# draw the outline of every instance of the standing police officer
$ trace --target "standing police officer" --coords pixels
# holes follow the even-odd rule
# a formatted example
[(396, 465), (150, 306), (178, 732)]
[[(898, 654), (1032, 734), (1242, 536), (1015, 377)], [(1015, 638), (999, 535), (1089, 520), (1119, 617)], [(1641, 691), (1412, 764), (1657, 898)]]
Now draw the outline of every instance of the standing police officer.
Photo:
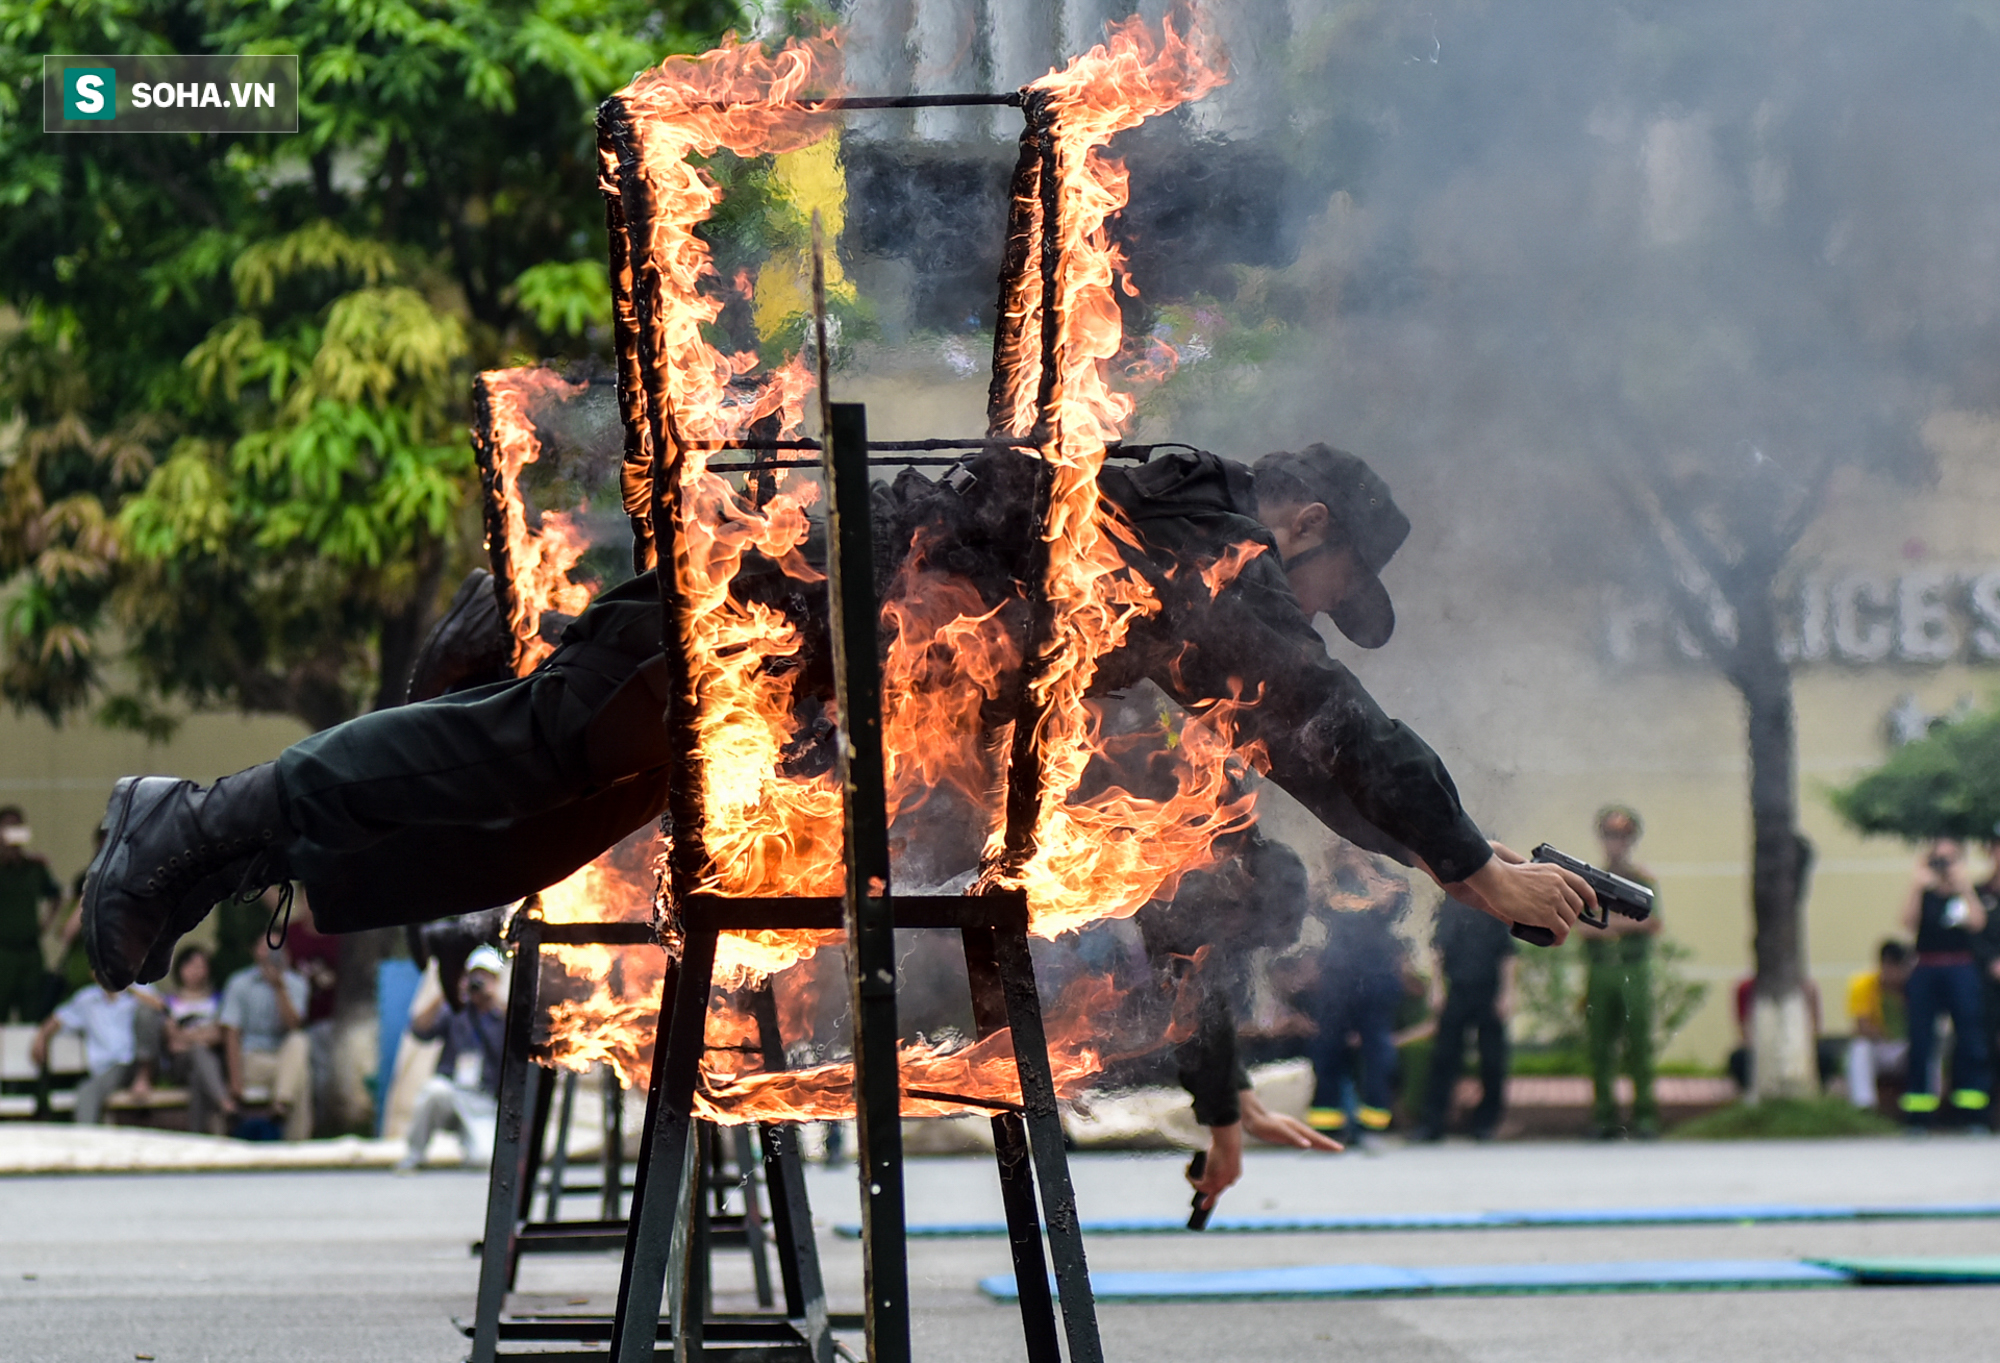
[(1596, 826), (1604, 851), (1603, 869), (1655, 890), (1655, 911), (1643, 921), (1612, 914), (1606, 928), (1579, 925), (1587, 964), (1586, 1011), (1588, 1046), (1594, 1089), (1592, 1138), (1607, 1141), (1621, 1134), (1615, 1086), (1623, 1051), (1623, 1067), (1633, 1082), (1632, 1133), (1642, 1140), (1659, 1136), (1659, 1114), (1655, 1097), (1650, 959), (1652, 939), (1661, 931), (1656, 878), (1632, 860), (1632, 852), (1643, 831), (1638, 814), (1628, 807), (1613, 805), (1600, 811)]

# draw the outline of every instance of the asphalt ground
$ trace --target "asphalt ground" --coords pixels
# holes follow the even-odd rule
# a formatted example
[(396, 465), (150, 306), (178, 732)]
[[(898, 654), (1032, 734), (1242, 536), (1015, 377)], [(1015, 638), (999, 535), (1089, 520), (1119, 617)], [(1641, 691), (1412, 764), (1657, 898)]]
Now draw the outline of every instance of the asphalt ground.
[[(0, 1363), (151, 1358), (167, 1363), (284, 1359), (307, 1363), (442, 1363), (465, 1356), (450, 1317), (470, 1311), (477, 1267), (466, 1251), (483, 1215), (484, 1179), (446, 1170), (410, 1177), (354, 1172), (0, 1178)], [(1101, 1307), (1107, 1359), (1200, 1361), (1340, 1358), (1605, 1363), (1609, 1360), (1838, 1360), (1918, 1354), (1930, 1362), (2000, 1355), (2000, 1286), (1230, 1303)], [(1548, 1144), (1424, 1147), (1336, 1157), (1257, 1151), (1226, 1205), (1244, 1215), (1774, 1203), (1865, 1204), (2000, 1200), (2000, 1142), (1942, 1138), (1926, 1141), (1620, 1145)], [(1089, 1244), (1093, 1266), (1104, 1270), (1249, 1268), (1324, 1263), (1415, 1265), (2000, 1253), (2000, 1220), (1277, 1235), (1104, 1237)], [(972, 1363), (1023, 1357), (1016, 1314), (977, 1293), (979, 1278), (1010, 1269), (1003, 1240), (919, 1241), (912, 1252), (917, 1357)], [(1180, 1157), (1091, 1155), (1073, 1161), (1084, 1216), (1168, 1216), (1186, 1208)], [(971, 1157), (912, 1161), (908, 1178), (912, 1221), (981, 1220), (1000, 1212), (990, 1162)], [(856, 1216), (852, 1167), (810, 1174), (825, 1271), (835, 1309), (859, 1309), (860, 1247), (828, 1229)], [(519, 1306), (563, 1310), (607, 1309), (618, 1266), (609, 1256), (526, 1260)], [(726, 1256), (718, 1265), (719, 1306), (748, 1304), (748, 1266)]]

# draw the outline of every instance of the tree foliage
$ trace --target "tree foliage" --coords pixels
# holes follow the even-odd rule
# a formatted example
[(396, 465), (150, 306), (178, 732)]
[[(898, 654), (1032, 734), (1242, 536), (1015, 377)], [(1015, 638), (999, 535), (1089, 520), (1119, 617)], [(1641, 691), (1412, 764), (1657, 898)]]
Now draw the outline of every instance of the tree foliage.
[(2000, 836), (2000, 709), (1935, 726), (1927, 736), (1897, 748), (1885, 763), (1847, 786), (1830, 791), (1830, 801), (1839, 814), (1862, 833), (1895, 835), (1912, 840), (1946, 837), (1985, 841)]
[[(0, 695), (56, 719), (93, 705), (100, 719), (160, 734), (183, 707), (223, 705), (297, 715), (318, 728), (394, 697), (449, 572), (478, 551), (464, 419), (470, 373), (498, 363), (607, 350), (610, 312), (592, 118), (595, 104), (647, 64), (709, 43), (737, 14), (722, 0), (379, 0), (76, 0), (0, 0)], [(299, 52), (302, 130), (295, 136), (44, 135), (40, 129), (41, 52)]]

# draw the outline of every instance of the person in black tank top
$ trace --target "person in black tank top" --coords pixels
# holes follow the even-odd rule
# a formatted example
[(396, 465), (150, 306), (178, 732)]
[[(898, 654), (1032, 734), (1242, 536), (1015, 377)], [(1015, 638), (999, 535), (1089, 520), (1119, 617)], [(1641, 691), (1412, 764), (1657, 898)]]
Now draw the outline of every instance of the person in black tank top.
[[(1962, 844), (1952, 839), (1933, 840), (1919, 859), (1902, 915), (1904, 927), (1915, 935), (1916, 962), (1907, 986), (1910, 1037), (1908, 1089), (1900, 1102), (1907, 1122), (1916, 1127), (1928, 1127), (1946, 1104), (1970, 1121), (1990, 1121), (1990, 1068), (1979, 971), (1975, 962), (1974, 941), (1986, 926), (1986, 907), (1972, 884)], [(1950, 1015), (1955, 1041), (1945, 1085), (1948, 1096), (1940, 1096), (1932, 1074), (1932, 1056), (1940, 1014)]]

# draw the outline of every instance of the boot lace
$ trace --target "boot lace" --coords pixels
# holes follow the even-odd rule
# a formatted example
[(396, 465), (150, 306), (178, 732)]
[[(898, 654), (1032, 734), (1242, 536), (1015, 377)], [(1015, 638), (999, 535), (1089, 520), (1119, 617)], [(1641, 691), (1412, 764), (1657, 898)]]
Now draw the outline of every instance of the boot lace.
[(275, 881), (280, 894), (264, 932), (266, 945), (275, 952), (284, 946), (289, 932), (289, 921), (295, 895), (295, 883), (288, 877), (274, 877), (273, 856), (268, 850), (252, 859), (248, 864), (233, 896), (236, 902), (247, 905), (256, 902)]
[[(202, 880), (241, 856), (256, 850), (263, 845), (260, 837), (246, 836), (234, 839), (197, 845), (185, 852), (172, 855), (147, 878), (143, 888), (146, 895), (177, 898)], [(256, 869), (265, 859), (260, 857), (252, 861), (251, 869)]]

